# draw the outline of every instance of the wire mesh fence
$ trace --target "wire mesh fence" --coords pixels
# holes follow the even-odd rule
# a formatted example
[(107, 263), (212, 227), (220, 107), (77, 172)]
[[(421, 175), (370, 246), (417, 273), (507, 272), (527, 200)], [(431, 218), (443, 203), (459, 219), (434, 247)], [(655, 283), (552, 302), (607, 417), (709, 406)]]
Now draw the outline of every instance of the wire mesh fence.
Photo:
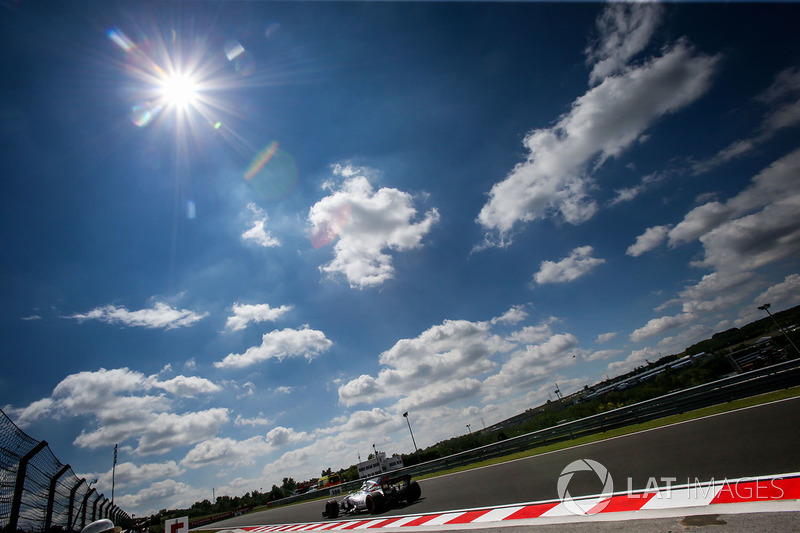
[(0, 527), (3, 533), (20, 531), (31, 532), (80, 531), (86, 524), (101, 518), (109, 518), (118, 526), (130, 521), (128, 514), (97, 492), (85, 478), (79, 478), (69, 465), (62, 464), (55, 456), (45, 441), (37, 441), (22, 430), (0, 409)]

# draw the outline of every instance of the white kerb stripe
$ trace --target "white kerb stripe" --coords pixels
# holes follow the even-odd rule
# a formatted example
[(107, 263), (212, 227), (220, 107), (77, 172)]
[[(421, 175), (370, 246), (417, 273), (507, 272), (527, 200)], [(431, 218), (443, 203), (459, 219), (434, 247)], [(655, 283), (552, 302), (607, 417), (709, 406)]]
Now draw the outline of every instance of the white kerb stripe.
[(474, 523), (492, 522), (505, 520), (509, 516), (525, 507), (523, 506), (516, 506), (514, 507), (509, 507), (497, 509), (494, 509), (472, 521)]
[(396, 521), (386, 525), (379, 529), (389, 528), (400, 527), (420, 517), (418, 516), (407, 516), (403, 517)]
[(660, 491), (640, 508), (643, 510), (668, 509), (682, 507), (696, 507), (709, 505), (716, 495), (721, 486), (704, 485), (696, 487), (686, 487), (678, 489), (666, 490)]
[(452, 513), (447, 513), (440, 515), (433, 519), (425, 522), (424, 526), (433, 525), (441, 525), (464, 514), (464, 512), (456, 512)]

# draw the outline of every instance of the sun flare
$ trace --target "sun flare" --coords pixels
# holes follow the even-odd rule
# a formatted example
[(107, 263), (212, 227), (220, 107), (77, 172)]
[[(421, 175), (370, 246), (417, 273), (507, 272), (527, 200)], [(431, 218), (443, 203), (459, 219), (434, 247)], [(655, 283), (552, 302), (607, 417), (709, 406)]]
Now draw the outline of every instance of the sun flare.
[(176, 74), (165, 79), (160, 89), (165, 102), (170, 105), (182, 108), (194, 104), (197, 99), (197, 83), (189, 76), (180, 74)]

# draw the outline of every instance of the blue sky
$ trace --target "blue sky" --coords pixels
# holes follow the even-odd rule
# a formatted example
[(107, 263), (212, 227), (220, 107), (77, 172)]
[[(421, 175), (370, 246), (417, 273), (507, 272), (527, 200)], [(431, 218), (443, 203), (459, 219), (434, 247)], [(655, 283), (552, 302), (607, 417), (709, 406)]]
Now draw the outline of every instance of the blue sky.
[(721, 330), (762, 318), (756, 306), (769, 301), (777, 311), (800, 303), (800, 145), (800, 42), (796, 37), (797, 5), (500, 3), (20, 2), (0, 6), (0, 118), (3, 325), (0, 407), (30, 435), (48, 441), (57, 456), (110, 495), (112, 450), (120, 444), (115, 501), (137, 515), (225, 494), (236, 495), (353, 464), (375, 446), (392, 454), (414, 450), (402, 412), (407, 411), (420, 448), (500, 420), (546, 401), (557, 385), (565, 394), (682, 349)]

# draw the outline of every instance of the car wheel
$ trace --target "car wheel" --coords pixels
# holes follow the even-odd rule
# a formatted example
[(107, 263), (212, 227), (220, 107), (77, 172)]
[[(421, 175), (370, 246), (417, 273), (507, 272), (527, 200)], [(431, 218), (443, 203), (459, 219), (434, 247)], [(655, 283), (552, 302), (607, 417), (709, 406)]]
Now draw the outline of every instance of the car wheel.
[(380, 512), (383, 508), (384, 499), (383, 498), (383, 494), (378, 493), (368, 495), (365, 502), (368, 510), (371, 514), (375, 514)]
[(326, 503), (326, 516), (329, 518), (337, 518), (339, 514), (339, 506), (337, 502), (332, 500)]
[(421, 489), (419, 485), (416, 481), (411, 481), (408, 487), (406, 492), (407, 496), (406, 499), (408, 503), (415, 501), (420, 498), (421, 494)]

